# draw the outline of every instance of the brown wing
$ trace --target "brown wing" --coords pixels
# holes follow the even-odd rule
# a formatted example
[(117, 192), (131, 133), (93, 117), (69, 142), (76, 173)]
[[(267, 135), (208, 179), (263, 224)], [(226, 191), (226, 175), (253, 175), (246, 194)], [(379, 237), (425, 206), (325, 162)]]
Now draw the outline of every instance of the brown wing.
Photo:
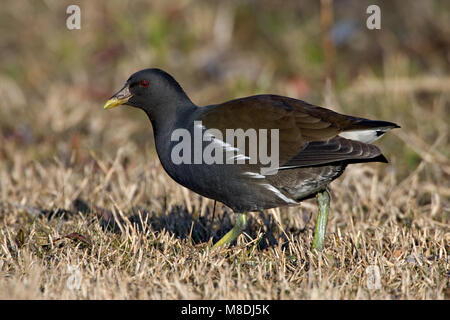
[[(375, 127), (381, 122), (339, 114), (331, 110), (309, 104), (303, 101), (291, 98), (274, 95), (258, 95), (229, 101), (206, 110), (201, 119), (206, 128), (220, 129), (225, 137), (225, 129), (235, 129), (240, 128), (244, 130), (251, 129), (279, 129), (279, 145), (280, 165), (285, 165), (311, 142), (326, 141), (337, 136), (340, 132)], [(314, 152), (322, 152), (315, 147)], [(309, 162), (314, 165), (314, 159)], [(327, 160), (332, 160), (331, 155)]]
[(357, 141), (346, 139), (338, 136), (326, 141), (314, 141), (307, 144), (305, 148), (283, 165), (280, 169), (288, 169), (302, 167), (322, 165), (342, 161), (346, 163), (371, 161), (384, 162), (388, 162), (382, 154), (380, 150), (377, 146)]
[(300, 151), (307, 142), (317, 140), (325, 140), (335, 136), (339, 133), (339, 129), (331, 122), (324, 119), (318, 115), (312, 115), (309, 111), (310, 106), (298, 100), (269, 95), (262, 95), (233, 100), (216, 106), (205, 113), (201, 119), (206, 128), (213, 128), (221, 130), (225, 137), (225, 129), (236, 129), (240, 128), (246, 130), (252, 128), (256, 130), (263, 129), (279, 129), (279, 145), (280, 163), (284, 163)]

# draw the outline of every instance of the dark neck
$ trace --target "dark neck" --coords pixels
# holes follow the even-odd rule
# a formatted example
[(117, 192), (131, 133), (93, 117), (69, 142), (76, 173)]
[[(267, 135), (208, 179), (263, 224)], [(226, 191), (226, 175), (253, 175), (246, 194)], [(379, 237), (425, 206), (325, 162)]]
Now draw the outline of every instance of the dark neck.
[(197, 107), (189, 98), (183, 89), (173, 77), (163, 71), (159, 71), (160, 75), (158, 85), (152, 93), (152, 97), (148, 104), (143, 107), (151, 122), (154, 130), (155, 138), (162, 133), (171, 131), (170, 129), (176, 127), (176, 122), (183, 118), (183, 114), (186, 112), (192, 111)]
[(171, 149), (171, 138), (173, 130), (181, 127), (180, 122), (190, 117), (197, 107), (189, 100), (183, 102), (179, 101), (170, 103), (166, 103), (154, 109), (144, 109), (152, 124), (155, 144), (158, 156), (165, 170), (170, 174), (170, 168), (169, 168), (171, 161), (170, 157)]
[(169, 134), (171, 130), (177, 127), (177, 121), (186, 117), (183, 115), (191, 112), (197, 108), (195, 104), (183, 92), (183, 96), (178, 94), (175, 99), (167, 99), (160, 103), (159, 104), (156, 100), (151, 108), (144, 108), (144, 110), (151, 122), (154, 130), (155, 139), (157, 139), (160, 134), (165, 132)]

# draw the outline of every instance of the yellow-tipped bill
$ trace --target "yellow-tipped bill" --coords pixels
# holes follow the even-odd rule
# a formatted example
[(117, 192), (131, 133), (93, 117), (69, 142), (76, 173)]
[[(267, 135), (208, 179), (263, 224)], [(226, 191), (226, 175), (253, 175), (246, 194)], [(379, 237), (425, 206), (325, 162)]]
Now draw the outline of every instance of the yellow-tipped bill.
[(123, 88), (106, 102), (104, 106), (104, 109), (111, 109), (123, 104), (125, 104), (132, 96), (129, 90), (127, 83)]
[(129, 100), (130, 97), (125, 98), (121, 99), (117, 99), (116, 97), (113, 97), (106, 102), (104, 106), (104, 109), (109, 109), (114, 108), (125, 103)]

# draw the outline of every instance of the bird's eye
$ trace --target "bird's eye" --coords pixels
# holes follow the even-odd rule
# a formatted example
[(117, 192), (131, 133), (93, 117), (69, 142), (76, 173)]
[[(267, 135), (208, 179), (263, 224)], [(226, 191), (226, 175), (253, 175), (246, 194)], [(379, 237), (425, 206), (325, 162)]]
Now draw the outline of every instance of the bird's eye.
[(150, 86), (149, 85), (149, 81), (145, 80), (143, 80), (140, 82), (140, 86), (145, 88), (146, 87)]

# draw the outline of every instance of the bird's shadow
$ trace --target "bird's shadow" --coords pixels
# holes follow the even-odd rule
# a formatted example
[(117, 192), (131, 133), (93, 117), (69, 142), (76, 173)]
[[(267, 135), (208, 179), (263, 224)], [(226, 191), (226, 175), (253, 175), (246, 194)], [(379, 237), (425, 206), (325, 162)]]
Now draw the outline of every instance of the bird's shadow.
[[(207, 208), (202, 216), (197, 217), (184, 206), (173, 206), (168, 210), (163, 209), (163, 213), (156, 213), (143, 208), (137, 207), (123, 214), (128, 218), (123, 218), (118, 214), (104, 208), (89, 204), (81, 199), (76, 199), (73, 203), (73, 210), (41, 210), (41, 214), (46, 216), (50, 219), (63, 215), (67, 217), (72, 213), (80, 212), (87, 215), (94, 215), (105, 231), (120, 233), (128, 223), (135, 227), (139, 232), (147, 228), (151, 229), (154, 232), (161, 232), (165, 231), (180, 239), (189, 239), (195, 244), (206, 243), (210, 241), (216, 242), (229, 231), (231, 230), (234, 224), (234, 220), (232, 211), (226, 208), (222, 210), (215, 210), (215, 212)], [(260, 212), (248, 216), (248, 222), (247, 227), (244, 231), (249, 238), (248, 240), (257, 239), (256, 243), (259, 249), (263, 249), (288, 243), (285, 230), (280, 230), (279, 226), (274, 220), (272, 215)], [(302, 233), (304, 229), (293, 230), (289, 228), (289, 233)]]
[[(189, 239), (195, 244), (204, 243), (210, 241), (216, 242), (232, 229), (235, 222), (231, 211), (226, 209), (220, 212), (213, 213), (210, 209), (205, 210), (204, 215), (196, 217), (183, 206), (176, 206), (168, 210), (163, 214), (155, 215), (139, 208), (139, 214), (131, 215), (130, 222), (135, 223), (141, 230), (143, 222), (149, 225), (153, 231), (166, 231), (180, 239)], [(251, 239), (257, 239), (258, 248), (263, 249), (272, 246), (277, 246), (280, 241), (286, 242), (284, 233), (280, 231), (272, 216), (260, 212), (256, 214), (260, 219), (255, 219), (253, 215), (248, 216), (247, 228), (243, 232)]]

